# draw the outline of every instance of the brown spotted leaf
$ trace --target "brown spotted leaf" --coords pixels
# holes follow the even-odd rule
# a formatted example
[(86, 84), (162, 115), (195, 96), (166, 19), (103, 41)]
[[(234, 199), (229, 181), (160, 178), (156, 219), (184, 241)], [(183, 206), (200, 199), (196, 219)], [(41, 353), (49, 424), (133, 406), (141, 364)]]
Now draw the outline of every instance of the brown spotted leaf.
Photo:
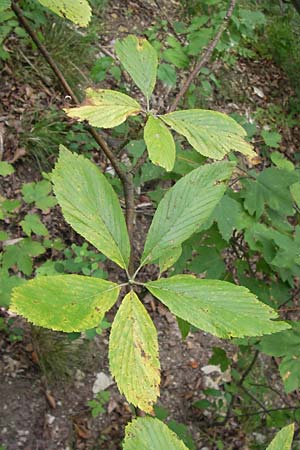
[(89, 87), (86, 91), (86, 99), (82, 106), (72, 108), (68, 108), (64, 110), (69, 117), (78, 119), (82, 121), (87, 120), (91, 126), (106, 128), (112, 128), (121, 124), (126, 120), (128, 116), (135, 115), (140, 112), (141, 108), (138, 102), (125, 94), (111, 90), (100, 89), (96, 90)]
[(160, 372), (160, 365), (158, 355), (158, 348), (157, 333), (154, 325), (144, 306), (134, 292), (130, 292), (125, 297), (117, 313), (112, 326), (109, 345), (109, 355), (110, 367), (112, 374), (115, 378), (120, 391), (125, 395), (127, 400), (135, 406), (147, 412), (152, 412), (152, 406), (156, 401), (159, 394)]
[(148, 104), (156, 82), (156, 79), (158, 60), (157, 54), (155, 48), (144, 38), (137, 37), (133, 35), (129, 35), (124, 39), (117, 41), (115, 46), (116, 54), (124, 67), (139, 88), (146, 97)]
[(103, 318), (105, 313), (110, 309), (117, 300), (120, 288), (114, 283), (98, 278), (75, 275), (62, 275), (58, 276), (42, 276), (29, 281), (21, 286), (14, 289), (12, 297), (11, 310), (38, 326), (49, 328), (54, 330), (68, 332), (79, 331), (83, 331), (97, 326)]
[(91, 8), (87, 0), (63, 0), (65, 1), (57, 0), (38, 0), (41, 4), (49, 9), (56, 14), (62, 17), (70, 20), (74, 23), (83, 27), (87, 26), (91, 18)]
[(123, 450), (189, 450), (173, 431), (166, 425), (162, 421), (155, 418), (147, 417), (139, 417), (127, 425), (125, 432), (125, 439), (123, 447)]

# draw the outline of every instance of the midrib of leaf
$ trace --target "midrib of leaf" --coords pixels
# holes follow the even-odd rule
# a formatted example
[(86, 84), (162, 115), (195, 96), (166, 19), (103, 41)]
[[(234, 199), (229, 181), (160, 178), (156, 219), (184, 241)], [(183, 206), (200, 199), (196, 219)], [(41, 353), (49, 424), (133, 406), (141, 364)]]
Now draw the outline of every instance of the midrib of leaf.
[[(120, 258), (123, 263), (124, 268), (128, 267), (127, 266), (127, 263), (125, 262), (122, 254), (119, 248), (119, 246), (116, 238), (112, 233), (110, 229), (110, 223), (106, 223), (105, 218), (105, 216), (103, 220), (100, 215), (99, 217), (102, 223), (104, 223), (104, 224), (108, 231), (108, 233), (111, 238), (115, 244), (115, 246), (117, 249), (119, 253)], [(101, 201), (99, 197), (95, 197), (98, 199), (98, 205), (99, 211), (101, 208)], [(97, 192), (95, 181), (93, 178), (93, 184), (94, 192)], [(121, 235), (119, 232), (118, 235), (119, 241), (123, 243), (123, 239), (121, 239)], [(105, 191), (107, 192), (107, 188), (104, 184)], [(114, 214), (110, 214), (110, 218), (112, 218)], [(115, 192), (113, 189), (113, 193), (115, 194)], [(117, 231), (121, 231), (118, 229), (117, 227)], [(127, 227), (126, 230), (127, 232)]]
[[(142, 346), (137, 344), (141, 342), (140, 341), (139, 335), (140, 337), (143, 333), (139, 326), (139, 322), (136, 317), (132, 299), (131, 298), (130, 305), (130, 314), (129, 312), (130, 317), (131, 325), (128, 329), (127, 336), (130, 336), (130, 338), (126, 340), (126, 347), (124, 350), (122, 357), (122, 372), (125, 368), (127, 377), (129, 372), (131, 379), (131, 386), (133, 386), (133, 372), (130, 367), (127, 363), (127, 360), (124, 361), (124, 356), (129, 354), (128, 349), (130, 350), (130, 359), (134, 359), (136, 367), (140, 367), (143, 371), (144, 374), (147, 379), (149, 378), (147, 371), (145, 373), (145, 366), (140, 366), (139, 362), (138, 353), (134, 347), (138, 347), (137, 348), (139, 352), (142, 350)], [(134, 346), (130, 345), (131, 342), (134, 342)]]
[[(202, 216), (198, 215), (199, 208), (199, 204), (195, 204), (193, 207), (188, 210), (184, 209), (187, 207), (182, 201), (179, 209), (178, 216), (171, 229), (176, 228), (177, 236), (180, 231), (186, 227), (186, 223), (190, 224), (194, 218), (198, 217), (197, 221), (201, 221), (203, 216), (205, 213), (205, 208), (209, 206), (213, 202), (212, 197), (215, 197), (217, 186), (211, 186), (207, 189), (209, 189), (212, 195), (208, 198), (208, 192), (206, 192), (206, 202), (201, 205), (203, 212)], [(142, 261), (142, 265), (146, 263), (148, 258), (157, 248), (161, 247), (161, 242), (159, 241), (147, 252), (147, 256)], [(168, 243), (172, 244), (172, 240), (176, 239), (176, 235), (173, 231), (173, 234), (169, 237), (167, 242), (163, 242), (168, 247)], [(186, 192), (191, 187), (187, 184), (184, 188), (182, 195), (182, 198), (184, 198)], [(158, 236), (159, 240), (163, 238), (167, 233), (163, 230)], [(220, 184), (218, 195), (220, 195), (221, 191), (225, 192), (225, 187)], [(174, 200), (169, 202), (168, 209), (174, 204)], [(187, 218), (182, 222), (182, 216)], [(168, 217), (168, 210), (165, 216)], [(186, 211), (185, 216), (182, 212)], [(160, 223), (163, 218), (161, 217)], [(172, 197), (173, 199), (174, 195), (173, 193)], [(178, 225), (180, 222), (180, 228)], [(193, 223), (195, 224), (195, 220)]]
[[(97, 219), (103, 224), (103, 228), (107, 230), (107, 233), (111, 238), (115, 244), (116, 250), (117, 248), (118, 255), (120, 259), (123, 263), (124, 267), (127, 267), (127, 263), (125, 262), (121, 252), (120, 251), (116, 239), (115, 241), (115, 236), (111, 233), (110, 229), (99, 215), (97, 215)], [(82, 219), (77, 217), (77, 218), (71, 213), (68, 212), (69, 217), (73, 217), (75, 221), (80, 222), (85, 226), (86, 226), (86, 222), (84, 220), (85, 217), (89, 217), (84, 214), (82, 214)], [(93, 225), (93, 229), (95, 233), (96, 239), (100, 231), (98, 231)], [(90, 239), (86, 236), (83, 236), (88, 240)]]
[[(115, 249), (117, 250), (117, 254), (119, 258), (123, 263), (124, 268), (127, 267), (127, 262), (125, 262), (123, 256), (121, 252), (115, 235), (111, 233), (110, 226), (99, 214), (97, 208), (101, 209), (102, 205), (98, 195), (97, 183), (95, 179), (93, 178), (88, 181), (92, 181), (93, 189), (90, 189), (90, 185), (85, 178), (83, 188), (85, 192), (90, 192), (93, 197), (98, 199), (97, 207), (89, 201), (90, 196), (89, 195), (85, 198), (85, 202), (89, 205), (89, 209), (93, 211), (95, 216), (102, 226), (108, 237), (112, 239), (115, 245)], [(75, 222), (80, 222), (86, 228), (86, 222), (84, 218), (90, 219), (89, 215), (85, 214), (84, 211), (81, 211), (81, 217), (73, 215), (75, 213), (70, 212), (70, 208), (64, 205), (64, 210), (68, 210), (68, 216), (73, 218)], [(75, 195), (72, 200), (70, 196), (67, 200), (66, 200), (76, 212), (78, 208), (76, 204), (76, 200)], [(99, 233), (93, 222), (93, 225), (90, 225), (89, 228), (92, 226), (95, 233), (96, 240)], [(55, 174), (63, 181), (61, 174)], [(90, 237), (86, 235), (85, 237), (88, 241)], [(104, 186), (105, 191), (107, 191), (105, 184)], [(63, 193), (62, 195), (65, 197)]]
[[(272, 194), (276, 194), (276, 196), (280, 198), (281, 201), (286, 201), (286, 197), (282, 195), (281, 190), (279, 189), (271, 189), (273, 188), (266, 184), (264, 184), (264, 182), (258, 179), (255, 180), (260, 184), (267, 190)], [(266, 199), (264, 199), (264, 203), (266, 203)], [(286, 188), (288, 191), (287, 185)]]

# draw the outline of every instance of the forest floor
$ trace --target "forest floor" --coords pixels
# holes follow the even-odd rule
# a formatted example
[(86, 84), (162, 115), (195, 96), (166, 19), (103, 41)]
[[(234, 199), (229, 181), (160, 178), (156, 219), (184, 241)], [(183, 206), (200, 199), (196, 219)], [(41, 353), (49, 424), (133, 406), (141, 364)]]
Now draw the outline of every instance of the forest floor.
[[(0, 331), (1, 356), (0, 361), (0, 442), (6, 450), (94, 450), (100, 449), (113, 450), (120, 449), (126, 423), (133, 417), (133, 412), (110, 377), (107, 358), (109, 329), (91, 340), (79, 339), (70, 343), (60, 334), (34, 329), (21, 319), (17, 319), (14, 325), (23, 329), (22, 341), (11, 342), (9, 335)], [(211, 417), (205, 411), (194, 408), (191, 403), (202, 398), (203, 388), (222, 389), (222, 385), (230, 380), (230, 374), (208, 364), (214, 346), (225, 348), (234, 362), (237, 348), (201, 331), (192, 332), (183, 342), (175, 318), (149, 295), (144, 300), (157, 328), (162, 369), (161, 396), (158, 403), (168, 411), (169, 418), (187, 426), (198, 450), (216, 450), (218, 440), (222, 440), (226, 449), (248, 450), (251, 437), (235, 419), (229, 419), (224, 427), (210, 426)], [(34, 85), (14, 75), (14, 69), (8, 59), (2, 72), (3, 87), (0, 91), (1, 115), (9, 118), (0, 124), (4, 137), (4, 149), (3, 160), (15, 161), (16, 173), (5, 179), (5, 184), (0, 185), (0, 194), (9, 198), (20, 197), (20, 187), (24, 182), (37, 181), (40, 177), (39, 171), (20, 145), (18, 135), (21, 125), (20, 117), (26, 115), (26, 110), (38, 102), (46, 107), (64, 104), (63, 94), (56, 90), (47, 90), (42, 83)], [(294, 95), (293, 90), (283, 72), (270, 61), (240, 59), (234, 69), (216, 67), (225, 88), (211, 99), (208, 106), (217, 110), (245, 114), (250, 120), (257, 108), (262, 108), (267, 114), (271, 105), (277, 105), (285, 112), (290, 96)], [(155, 5), (151, 3), (145, 8), (145, 2), (123, 2), (121, 6), (111, 1), (104, 19), (105, 29), (100, 44), (111, 51), (115, 39), (129, 32), (137, 32), (148, 27), (152, 24), (157, 13)], [(59, 209), (55, 209), (43, 216), (43, 221), (49, 230), (52, 237), (61, 237), (67, 244), (83, 242), (64, 222)], [(96, 379), (102, 379), (102, 388), (109, 388), (110, 398), (103, 413), (94, 419), (86, 402), (93, 398)], [(281, 130), (283, 138), (281, 149), (291, 160), (300, 143), (300, 128), (290, 129), (283, 124)], [(272, 377), (282, 391), (281, 383), (274, 371), (271, 359), (260, 357), (265, 376)], [(141, 215), (141, 228), (137, 237), (141, 246), (150, 219)], [(169, 7), (164, 11), (171, 20), (177, 9), (177, 2), (159, 2)], [(4, 223), (15, 239), (21, 236), (16, 223)], [(49, 368), (43, 367), (37, 355), (43, 353), (49, 362), (53, 353), (53, 365)], [(107, 316), (108, 320), (113, 320), (114, 308)], [(259, 164), (264, 165), (264, 158), (260, 155)], [(7, 318), (7, 313), (2, 309), (2, 315)], [(29, 69), (24, 63), (24, 72)]]

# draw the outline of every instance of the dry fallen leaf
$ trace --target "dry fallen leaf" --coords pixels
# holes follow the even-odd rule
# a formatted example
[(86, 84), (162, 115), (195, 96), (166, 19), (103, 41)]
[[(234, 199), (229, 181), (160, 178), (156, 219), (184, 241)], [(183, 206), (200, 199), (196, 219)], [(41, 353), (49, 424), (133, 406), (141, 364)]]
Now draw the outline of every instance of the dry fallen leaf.
[(45, 394), (46, 396), (46, 398), (51, 408), (54, 409), (56, 408), (56, 402), (54, 398), (49, 390), (46, 390)]
[(76, 423), (74, 423), (74, 427), (76, 432), (78, 436), (79, 437), (83, 439), (89, 439), (91, 437), (91, 433), (87, 428), (82, 425), (80, 425)]
[(16, 148), (18, 149), (16, 150), (13, 157), (9, 160), (7, 161), (11, 164), (12, 164), (26, 155), (26, 151), (25, 148), (21, 147), (20, 148)]
[(188, 365), (192, 368), (195, 369), (199, 367), (199, 362), (197, 361), (193, 358), (192, 357), (189, 361)]

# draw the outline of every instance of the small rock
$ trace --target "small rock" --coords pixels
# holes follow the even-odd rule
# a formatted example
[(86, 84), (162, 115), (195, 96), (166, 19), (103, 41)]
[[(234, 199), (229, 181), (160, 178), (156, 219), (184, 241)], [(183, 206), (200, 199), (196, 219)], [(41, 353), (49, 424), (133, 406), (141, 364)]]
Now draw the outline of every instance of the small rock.
[(47, 414), (46, 417), (47, 422), (49, 425), (53, 424), (54, 420), (55, 422), (55, 417), (49, 414)]
[(103, 372), (101, 372), (97, 374), (96, 379), (92, 388), (93, 394), (96, 394), (106, 389), (113, 384), (113, 381), (111, 377)]

